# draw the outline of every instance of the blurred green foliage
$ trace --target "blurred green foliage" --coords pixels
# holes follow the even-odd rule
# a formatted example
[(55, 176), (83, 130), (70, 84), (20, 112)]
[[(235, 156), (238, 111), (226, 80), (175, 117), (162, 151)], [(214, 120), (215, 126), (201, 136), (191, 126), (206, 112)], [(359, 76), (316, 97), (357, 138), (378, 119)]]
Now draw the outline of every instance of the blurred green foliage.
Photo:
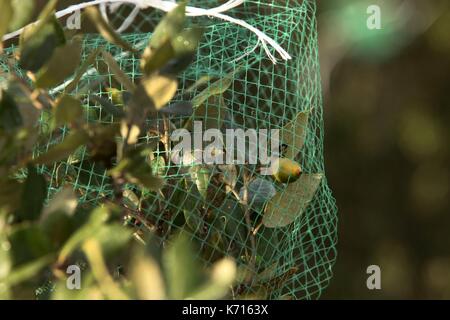
[[(450, 161), (449, 157), (450, 117), (450, 7), (448, 1), (349, 1), (320, 1), (319, 26), (325, 95), (326, 137), (325, 141), (327, 174), (337, 199), (340, 210), (338, 257), (332, 282), (323, 298), (396, 298), (413, 299), (450, 298)], [(371, 4), (380, 4), (384, 30), (371, 32), (366, 27), (366, 7)], [(380, 265), (382, 274), (382, 290), (369, 291), (366, 286), (366, 268), (373, 264)]]

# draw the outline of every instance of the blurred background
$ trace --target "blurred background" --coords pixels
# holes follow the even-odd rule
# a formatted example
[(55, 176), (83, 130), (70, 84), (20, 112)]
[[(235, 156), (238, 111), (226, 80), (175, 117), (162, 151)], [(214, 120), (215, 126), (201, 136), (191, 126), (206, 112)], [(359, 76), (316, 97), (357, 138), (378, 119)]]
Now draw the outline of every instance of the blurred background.
[[(338, 258), (331, 284), (322, 297), (326, 299), (432, 299), (450, 299), (450, 163), (449, 159), (450, 129), (450, 0), (318, 0), (320, 54), (325, 116), (325, 154), (328, 179), (339, 207), (339, 233)], [(368, 290), (366, 286), (368, 265), (380, 265), (382, 279), (382, 290)], [(368, 18), (367, 9), (370, 5), (378, 5), (381, 10), (382, 30), (368, 30), (366, 23)], [(78, 1), (60, 0), (61, 8)], [(47, 1), (37, 0), (39, 6)]]
[[(374, 298), (401, 299), (450, 299), (450, 163), (449, 159), (450, 131), (450, 1), (397, 0), (318, 0), (319, 44), (323, 85), (325, 120), (325, 154), (328, 179), (339, 207), (339, 233), (338, 256), (332, 281), (322, 298), (333, 299)], [(381, 267), (382, 290), (368, 290), (366, 268), (374, 264)], [(378, 5), (381, 9), (382, 30), (369, 30), (366, 25), (367, 9), (371, 5)]]

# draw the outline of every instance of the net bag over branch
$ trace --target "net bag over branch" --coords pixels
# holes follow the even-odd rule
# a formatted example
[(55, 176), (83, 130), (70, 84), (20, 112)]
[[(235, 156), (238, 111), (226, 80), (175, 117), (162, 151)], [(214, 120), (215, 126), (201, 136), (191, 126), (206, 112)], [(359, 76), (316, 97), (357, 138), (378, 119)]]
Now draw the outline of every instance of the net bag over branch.
[[(241, 268), (240, 284), (233, 289), (233, 297), (238, 298), (253, 295), (264, 298), (317, 299), (330, 281), (336, 256), (337, 226), (337, 209), (326, 180), (323, 155), (323, 121), (314, 0), (224, 1), (189, 1), (190, 9), (186, 9), (190, 24), (203, 26), (205, 31), (193, 63), (182, 75), (175, 98), (168, 107), (176, 110), (186, 101), (193, 101), (193, 113), (173, 112), (169, 115), (161, 112), (157, 117), (146, 122), (147, 133), (139, 138), (139, 142), (151, 145), (153, 151), (145, 156), (156, 174), (164, 180), (164, 186), (158, 191), (151, 191), (131, 183), (126, 185), (126, 190), (115, 190), (107, 170), (95, 160), (102, 157), (101, 153), (94, 155), (82, 147), (66, 160), (45, 168), (50, 180), (50, 195), (68, 183), (80, 194), (79, 202), (94, 206), (103, 199), (121, 197), (130, 214), (129, 221), (143, 231), (156, 234), (161, 243), (169, 241), (173, 234), (183, 230), (197, 246), (199, 257), (206, 263), (211, 263), (224, 256), (232, 256)], [(184, 164), (177, 164), (171, 153), (174, 143), (170, 142), (169, 135), (177, 128), (194, 129), (194, 121), (201, 121), (202, 129), (237, 130), (279, 130), (280, 150), (279, 171), (270, 176), (261, 174), (261, 168), (253, 163), (212, 165), (194, 163), (195, 154), (183, 154)], [(110, 111), (111, 102), (117, 105), (127, 103), (126, 85), (117, 80), (116, 70), (112, 70), (107, 60), (113, 58), (130, 80), (137, 81), (143, 76), (139, 56), (105, 41), (99, 34), (85, 35), (83, 42), (83, 61), (93, 57), (93, 66), (83, 74), (72, 94), (84, 97), (87, 120), (93, 123), (112, 123), (121, 115)], [(153, 6), (145, 6), (145, 1), (113, 2), (113, 7), (100, 5), (102, 13), (136, 51), (143, 52), (155, 28), (161, 20), (165, 11), (173, 8), (169, 1), (162, 1), (167, 7), (159, 7), (156, 0)], [(71, 83), (70, 79), (50, 91), (55, 95), (66, 90)], [(39, 151), (46, 150), (66, 134), (64, 128), (50, 145), (40, 146)], [(209, 15), (191, 8), (220, 8)], [(98, 47), (102, 47), (111, 55), (91, 55)], [(246, 146), (235, 153), (243, 152), (245, 163), (251, 157)]]

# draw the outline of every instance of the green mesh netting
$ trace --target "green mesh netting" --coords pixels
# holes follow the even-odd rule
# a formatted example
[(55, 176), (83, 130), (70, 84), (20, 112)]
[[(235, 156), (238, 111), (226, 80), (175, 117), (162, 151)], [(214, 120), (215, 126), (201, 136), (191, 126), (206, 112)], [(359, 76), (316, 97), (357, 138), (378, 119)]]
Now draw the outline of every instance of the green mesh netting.
[[(259, 48), (239, 61), (235, 61), (257, 44), (257, 38), (253, 33), (237, 25), (208, 18), (189, 18), (191, 23), (207, 26), (196, 60), (182, 76), (179, 96), (183, 96), (184, 90), (205, 75), (212, 77), (222, 77), (239, 67), (243, 69), (237, 73), (230, 89), (225, 92), (224, 97), (234, 126), (245, 129), (281, 129), (301, 111), (313, 109), (308, 124), (306, 142), (297, 159), (301, 163), (304, 172), (324, 173), (322, 107), (315, 11), (315, 0), (280, 0), (250, 1), (226, 13), (231, 16), (243, 19), (277, 41), (294, 58), (288, 62), (280, 61), (275, 65), (269, 60), (263, 49)], [(273, 278), (283, 278), (282, 285), (271, 287), (268, 298), (293, 297), (300, 299), (317, 299), (329, 283), (336, 255), (337, 229), (337, 208), (324, 178), (307, 210), (287, 227), (273, 229), (261, 228), (257, 234), (258, 257), (256, 264), (258, 271), (273, 267)], [(212, 219), (205, 221), (201, 231), (191, 233), (193, 239), (200, 247), (199, 256), (208, 263), (221, 256), (230, 255), (236, 258), (238, 263), (246, 265), (241, 259), (249, 249), (249, 236), (239, 228), (245, 224), (243, 216), (232, 215), (236, 202), (228, 202), (222, 186), (212, 184), (208, 190), (208, 206), (216, 213)], [(80, 202), (94, 205), (100, 200), (113, 195), (110, 179), (103, 168), (89, 161), (87, 154), (83, 150), (66, 162), (44, 169), (50, 177), (50, 194), (54, 194), (65, 183), (70, 183), (81, 193)], [(157, 169), (165, 178), (168, 187), (160, 194), (148, 194), (149, 205), (144, 209), (146, 219), (158, 227), (157, 234), (163, 242), (173, 231), (181, 228), (178, 219), (184, 199), (178, 195), (186, 191), (176, 182), (188, 172), (174, 165)], [(163, 16), (160, 11), (149, 9), (141, 11), (131, 27), (122, 37), (137, 48), (144, 49), (155, 26)], [(101, 45), (114, 55), (121, 67), (133, 80), (140, 77), (139, 61), (116, 47), (108, 44), (99, 35), (88, 35), (84, 42), (84, 58), (95, 48)], [(102, 108), (86, 96), (88, 121), (112, 122), (111, 117), (102, 113)], [(225, 246), (216, 245), (214, 238), (220, 233), (222, 224), (216, 223), (224, 217), (236, 232), (226, 233)], [(111, 74), (90, 73), (83, 78), (78, 89), (105, 76), (112, 88), (114, 80)], [(132, 8), (124, 5), (111, 21), (116, 27), (121, 24)], [(214, 7), (224, 2), (217, 0), (190, 0), (191, 5), (204, 8)], [(89, 93), (108, 97), (107, 91)], [(294, 193), (290, 199), (294, 203), (297, 197)], [(163, 207), (163, 213), (154, 209)], [(199, 206), (202, 199), (196, 198)], [(150, 134), (146, 139), (152, 139)]]

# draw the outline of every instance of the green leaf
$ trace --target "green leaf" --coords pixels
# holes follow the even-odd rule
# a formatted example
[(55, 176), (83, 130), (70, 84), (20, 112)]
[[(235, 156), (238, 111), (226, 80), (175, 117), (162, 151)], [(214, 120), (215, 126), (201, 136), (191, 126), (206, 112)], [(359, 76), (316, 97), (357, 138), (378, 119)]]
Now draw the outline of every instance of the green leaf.
[(7, 212), (11, 212), (18, 209), (21, 205), (21, 196), (23, 187), (23, 183), (19, 183), (16, 179), (6, 178), (0, 178), (0, 213), (2, 209)]
[(51, 58), (55, 49), (59, 46), (65, 44), (64, 34), (59, 23), (54, 16), (46, 19), (36, 25), (26, 28), (21, 37), (20, 54), (20, 59), (19, 66), (23, 69), (36, 72), (48, 62)]
[(197, 264), (194, 251), (190, 240), (185, 234), (180, 234), (166, 250), (163, 256), (163, 264), (167, 280), (168, 294), (171, 299), (184, 299), (190, 296), (203, 281), (201, 270)]
[(83, 114), (83, 109), (80, 101), (72, 96), (64, 95), (56, 102), (54, 110), (55, 127), (79, 121)]
[(125, 300), (129, 298), (120, 288), (118, 283), (114, 282), (109, 272), (103, 257), (101, 250), (100, 244), (94, 239), (89, 239), (84, 242), (82, 247), (85, 255), (90, 265), (94, 276), (99, 286), (101, 291), (106, 298), (113, 300)]
[(298, 181), (288, 185), (284, 190), (278, 192), (267, 204), (266, 211), (263, 217), (263, 223), (266, 227), (271, 228), (283, 227), (288, 225), (294, 221), (298, 217), (302, 215), (312, 200), (321, 182), (323, 175), (321, 174), (307, 174), (303, 173), (300, 177)]
[(192, 28), (186, 29), (182, 31), (172, 39), (171, 43), (177, 56), (180, 56), (193, 54), (196, 52), (201, 39), (204, 33), (204, 28), (200, 27), (194, 27)]
[[(9, 274), (11, 270), (12, 265), (10, 252), (10, 248), (11, 246), (3, 230), (0, 229), (0, 286), (3, 281)], [(4, 217), (0, 216), (0, 224), (5, 224)], [(1, 292), (0, 295), (1, 297)]]
[(172, 59), (163, 67), (159, 70), (159, 73), (165, 75), (170, 75), (175, 76), (179, 74), (189, 67), (189, 65), (193, 62), (195, 58), (195, 54), (185, 54), (176, 57)]
[[(8, 31), (10, 23), (13, 17), (14, 12), (13, 11), (13, 7), (10, 0), (0, 0), (0, 9), (1, 7), (0, 14), (0, 39), (2, 38), (4, 34)], [(2, 41), (0, 41), (0, 50), (2, 47)]]
[(102, 55), (111, 72), (116, 80), (128, 91), (132, 92), (136, 89), (134, 84), (128, 76), (123, 72), (113, 56), (109, 53), (105, 51), (102, 51)]
[(48, 206), (44, 208), (41, 220), (41, 225), (43, 229), (48, 236), (55, 248), (59, 248), (67, 240), (74, 230), (74, 224), (72, 217), (77, 206), (77, 199), (72, 189), (68, 187), (66, 187), (56, 194), (53, 199), (49, 202)]
[(107, 258), (111, 258), (117, 255), (117, 253), (124, 249), (131, 239), (132, 237), (132, 230), (123, 226), (119, 224), (109, 224), (107, 225), (102, 225), (97, 231), (94, 237), (97, 239), (102, 249), (103, 255)]
[(151, 166), (149, 165), (147, 160), (152, 151), (151, 149), (141, 147), (130, 150), (118, 164), (112, 169), (108, 173), (115, 179), (123, 177), (129, 182), (134, 184), (138, 184), (152, 191), (157, 191), (161, 189), (164, 184), (164, 180), (157, 176), (153, 175)]
[(192, 299), (206, 300), (221, 299), (225, 297), (229, 292), (231, 287), (236, 279), (237, 271), (236, 265), (234, 261), (230, 258), (224, 258), (213, 264), (209, 279), (193, 293), (190, 297)]
[(60, 143), (51, 147), (46, 153), (40, 155), (32, 161), (33, 163), (39, 165), (49, 165), (55, 162), (63, 160), (70, 156), (73, 153), (80, 147), (85, 144), (89, 141), (89, 136), (85, 131), (81, 130), (77, 130), (72, 132)]
[(123, 200), (125, 206), (132, 209), (133, 210), (138, 210), (140, 206), (140, 202), (141, 202), (139, 198), (132, 190), (127, 189), (123, 191), (123, 195), (124, 199)]
[(21, 114), (14, 100), (10, 95), (10, 94), (3, 90), (0, 90), (0, 129), (5, 130), (5, 132), (11, 132), (23, 125), (23, 122)]
[[(13, 0), (10, 1), (13, 8), (13, 19), (10, 21), (9, 28), (10, 31), (14, 31), (19, 29), (23, 27), (28, 23), (29, 23), (32, 17), (34, 11), (35, 5), (35, 0)], [(0, 7), (4, 8), (2, 4)]]
[(195, 184), (189, 181), (185, 180), (185, 188), (181, 184), (178, 186), (182, 188), (176, 190), (173, 195), (172, 200), (174, 205), (182, 209), (185, 221), (188, 227), (195, 233), (201, 233), (203, 229), (204, 224), (204, 220), (199, 210), (198, 210), (204, 202), (204, 198), (200, 194)]
[(85, 13), (88, 17), (94, 24), (102, 36), (109, 42), (116, 45), (121, 47), (127, 51), (133, 52), (137, 52), (137, 50), (124, 40), (123, 40), (119, 34), (115, 32), (115, 31), (107, 21), (105, 21), (99, 10), (94, 5), (85, 9)]
[(310, 111), (298, 113), (295, 119), (290, 122), (282, 129), (282, 133), (280, 139), (281, 143), (287, 145), (287, 149), (285, 151), (285, 157), (294, 160), (294, 159), (300, 151), (304, 145), (306, 136), (308, 122)]
[(170, 38), (169, 38), (157, 48), (147, 47), (142, 57), (141, 63), (141, 67), (145, 74), (149, 75), (159, 69), (161, 74), (176, 75), (182, 72), (191, 64), (194, 59), (199, 43), (205, 29), (198, 27), (188, 29), (184, 30)]
[(206, 200), (208, 188), (210, 181), (211, 176), (211, 172), (207, 167), (197, 165), (199, 166), (194, 166), (191, 168), (189, 170), (192, 181), (194, 182), (197, 187), (197, 189), (202, 197)]
[(48, 215), (57, 212), (61, 212), (69, 216), (73, 215), (77, 206), (78, 201), (76, 196), (73, 190), (69, 187), (65, 187), (60, 191), (50, 200), (48, 204), (44, 209), (43, 214), (43, 218)]
[(78, 67), (81, 59), (81, 41), (77, 38), (63, 46), (55, 49), (50, 59), (39, 71), (36, 75), (35, 85), (39, 88), (43, 88), (47, 89), (57, 85), (73, 74)]
[(152, 174), (163, 177), (165, 175), (166, 171), (166, 165), (165, 160), (163, 156), (155, 156), (151, 161)]
[(208, 75), (203, 75), (205, 76), (202, 76), (191, 85), (185, 91), (186, 94), (189, 94), (208, 84), (211, 81), (212, 77)]
[(6, 282), (10, 287), (14, 286), (31, 279), (37, 276), (39, 272), (50, 264), (53, 260), (56, 257), (52, 254), (39, 258), (34, 261), (26, 263), (22, 265), (15, 267), (15, 269), (8, 277)]
[(135, 287), (137, 298), (143, 300), (161, 300), (166, 299), (165, 285), (163, 275), (159, 265), (154, 259), (141, 253), (134, 258), (131, 264), (131, 279)]
[(28, 174), (26, 179), (24, 185), (22, 192), (22, 204), (20, 208), (17, 213), (17, 217), (23, 220), (28, 220), (30, 221), (39, 219), (45, 201), (47, 196), (47, 184), (45, 180), (44, 176), (38, 173), (36, 168), (32, 166), (28, 166)]
[(91, 237), (95, 236), (102, 226), (106, 222), (110, 215), (110, 213), (107, 207), (98, 207), (91, 212), (88, 221), (73, 234), (66, 242), (59, 253), (58, 260), (59, 263), (63, 263), (72, 252), (80, 247), (84, 241)]
[(225, 77), (218, 80), (209, 86), (205, 89), (192, 100), (194, 107), (198, 107), (207, 101), (212, 96), (218, 95), (222, 95), (225, 91), (229, 89), (229, 88), (233, 82), (234, 73), (230, 73)]
[(47, 236), (37, 224), (31, 224), (25, 223), (14, 227), (8, 237), (11, 245), (11, 254), (13, 266), (15, 267), (44, 256), (50, 253), (52, 246)]
[(151, 48), (159, 48), (167, 41), (174, 38), (177, 34), (181, 32), (185, 23), (186, 2), (182, 2), (173, 10), (166, 15), (160, 22), (155, 29), (149, 44)]
[(172, 45), (170, 40), (166, 40), (162, 45), (157, 48), (151, 49), (153, 48), (148, 47), (145, 49), (141, 59), (140, 65), (142, 70), (144, 74), (148, 76), (159, 69), (166, 65), (171, 59), (175, 58), (175, 52)]
[(178, 83), (176, 79), (172, 77), (168, 76), (160, 75), (153, 75), (153, 76), (142, 79), (142, 85), (148, 97), (151, 99), (156, 110), (159, 110), (165, 106), (171, 101), (174, 96), (176, 92), (178, 87)]

